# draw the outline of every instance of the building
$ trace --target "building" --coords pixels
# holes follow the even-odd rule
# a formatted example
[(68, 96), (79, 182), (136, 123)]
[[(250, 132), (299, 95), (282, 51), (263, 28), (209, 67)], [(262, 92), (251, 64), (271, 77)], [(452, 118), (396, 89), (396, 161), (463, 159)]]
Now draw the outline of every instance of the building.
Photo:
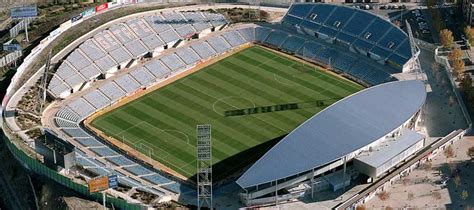
[(462, 13), (465, 21), (467, 25), (473, 25), (474, 21), (473, 20), (474, 16), (473, 12), (473, 8), (474, 4), (472, 0), (463, 0), (461, 4)]
[[(339, 101), (323, 110), (309, 119), (290, 133), (264, 155), (253, 165), (235, 182), (247, 192), (242, 198), (243, 202), (249, 205), (259, 205), (277, 200), (284, 201), (298, 197), (308, 190), (317, 191), (329, 189), (334, 191), (350, 184), (351, 178), (355, 178), (360, 172), (373, 177), (379, 176), (420, 149), (423, 145), (423, 136), (415, 132), (421, 109), (425, 102), (426, 94), (424, 83), (417, 80), (409, 80), (386, 83), (366, 89)], [(303, 185), (308, 186), (298, 190), (293, 190)], [(365, 157), (367, 153), (375, 159)], [(392, 152), (382, 154), (386, 149)], [(277, 190), (281, 192), (275, 196)]]

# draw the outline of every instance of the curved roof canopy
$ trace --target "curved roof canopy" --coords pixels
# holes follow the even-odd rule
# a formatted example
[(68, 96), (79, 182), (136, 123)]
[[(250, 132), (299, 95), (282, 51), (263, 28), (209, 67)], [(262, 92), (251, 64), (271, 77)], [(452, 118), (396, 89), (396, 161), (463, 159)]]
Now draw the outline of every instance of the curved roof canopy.
[(415, 80), (386, 83), (363, 90), (339, 101), (323, 110), (306, 121), (290, 133), (271, 149), (253, 165), (236, 181), (241, 187), (245, 188), (289, 177), (325, 165), (361, 148), (379, 139), (399, 127), (413, 116), (424, 104), (426, 97), (426, 92), (423, 82)]
[(398, 27), (390, 22), (381, 17), (369, 12), (351, 7), (331, 4), (313, 3), (298, 3), (292, 5), (282, 21), (285, 24), (294, 25), (311, 30), (356, 47), (366, 52), (377, 55), (381, 58), (403, 66), (412, 56), (408, 35)]

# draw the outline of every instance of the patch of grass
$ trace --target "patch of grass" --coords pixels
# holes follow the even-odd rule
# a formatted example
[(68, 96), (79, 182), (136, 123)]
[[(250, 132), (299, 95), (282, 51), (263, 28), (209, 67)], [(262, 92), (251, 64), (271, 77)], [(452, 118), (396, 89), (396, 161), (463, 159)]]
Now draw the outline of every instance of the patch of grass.
[[(225, 178), (224, 174), (230, 174), (241, 169), (259, 157), (285, 135), (312, 116), (335, 101), (361, 90), (362, 86), (319, 70), (263, 48), (256, 46), (239, 52), (186, 77), (126, 104), (95, 119), (91, 124), (105, 133), (127, 144), (189, 178), (196, 174), (196, 124), (212, 124), (213, 163), (219, 167), (214, 170), (214, 177)], [(332, 101), (324, 106), (307, 106), (303, 108), (280, 111), (273, 110), (269, 112), (237, 116), (224, 116), (225, 111), (258, 107), (278, 106), (282, 104), (311, 102), (319, 100)]]

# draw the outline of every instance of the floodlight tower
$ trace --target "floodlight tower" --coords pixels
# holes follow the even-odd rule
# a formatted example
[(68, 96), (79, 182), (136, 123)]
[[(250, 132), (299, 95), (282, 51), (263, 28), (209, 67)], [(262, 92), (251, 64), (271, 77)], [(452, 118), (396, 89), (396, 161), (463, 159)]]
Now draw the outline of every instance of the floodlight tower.
[[(417, 79), (419, 79), (424, 80), (423, 75), (423, 74), (419, 60), (419, 56), (418, 58), (420, 52), (419, 49), (416, 44), (411, 27), (411, 26), (407, 20), (405, 20), (405, 23), (407, 27), (407, 31), (411, 49), (411, 52), (412, 56), (415, 56), (414, 60), (411, 64), (411, 69), (416, 72), (417, 76)], [(418, 78), (419, 75), (420, 78)]]
[(50, 49), (48, 56), (45, 66), (43, 75), (41, 79), (41, 81), (39, 85), (38, 98), (38, 102), (37, 109), (39, 114), (41, 115), (46, 99), (47, 82), (48, 78), (49, 71), (51, 63), (51, 59), (52, 53)]
[(211, 124), (206, 124), (204, 125), (197, 125), (196, 129), (197, 131), (197, 185), (198, 205), (198, 209), (202, 209), (202, 207), (208, 207), (209, 209), (213, 209), (212, 206), (212, 152), (211, 129)]

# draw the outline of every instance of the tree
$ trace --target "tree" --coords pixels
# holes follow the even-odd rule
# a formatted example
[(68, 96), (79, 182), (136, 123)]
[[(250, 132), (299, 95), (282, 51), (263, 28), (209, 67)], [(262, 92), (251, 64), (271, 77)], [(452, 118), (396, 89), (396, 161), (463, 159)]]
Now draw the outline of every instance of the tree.
[(462, 60), (456, 60), (454, 61), (453, 62), (453, 72), (456, 77), (458, 77), (462, 75), (464, 71), (464, 66), (465, 68), (464, 61)]
[(462, 53), (463, 53), (461, 49), (459, 48), (455, 48), (455, 50), (454, 48), (448, 56), (448, 58), (451, 62), (452, 61), (458, 60), (462, 58)]
[(464, 32), (468, 41), (470, 45), (474, 45), (474, 29), (469, 26), (466, 26), (464, 30)]
[(472, 147), (471, 147), (467, 150), (466, 154), (472, 159), (474, 159), (474, 146)]
[(432, 197), (437, 200), (440, 200), (442, 198), (441, 193), (437, 191), (433, 191), (432, 193)]
[(454, 181), (456, 188), (459, 188), (461, 184), (461, 177), (458, 175), (457, 174), (454, 178)]
[(390, 198), (390, 194), (388, 192), (384, 191), (381, 192), (377, 194), (379, 195), (377, 195), (380, 200), (385, 201), (389, 199)]
[(462, 200), (466, 200), (467, 199), (469, 195), (467, 190), (463, 190), (461, 194), (461, 198)]
[(454, 157), (454, 151), (452, 147), (452, 145), (450, 145), (444, 150), (444, 154), (446, 158), (446, 162), (448, 162), (448, 159)]
[(356, 208), (356, 210), (366, 210), (366, 207), (363, 205), (358, 205)]
[(424, 162), (421, 166), (422, 169), (428, 172), (429, 171), (431, 170), (432, 166), (432, 165), (431, 161), (428, 161)]
[(472, 85), (472, 78), (468, 75), (464, 75), (461, 80), (460, 84), (459, 84), (462, 91), (469, 91), (467, 90), (471, 89)]
[(451, 48), (453, 46), (454, 40), (453, 35), (451, 31), (447, 29), (444, 29), (440, 31), (440, 39), (442, 46), (444, 46), (446, 48)]

